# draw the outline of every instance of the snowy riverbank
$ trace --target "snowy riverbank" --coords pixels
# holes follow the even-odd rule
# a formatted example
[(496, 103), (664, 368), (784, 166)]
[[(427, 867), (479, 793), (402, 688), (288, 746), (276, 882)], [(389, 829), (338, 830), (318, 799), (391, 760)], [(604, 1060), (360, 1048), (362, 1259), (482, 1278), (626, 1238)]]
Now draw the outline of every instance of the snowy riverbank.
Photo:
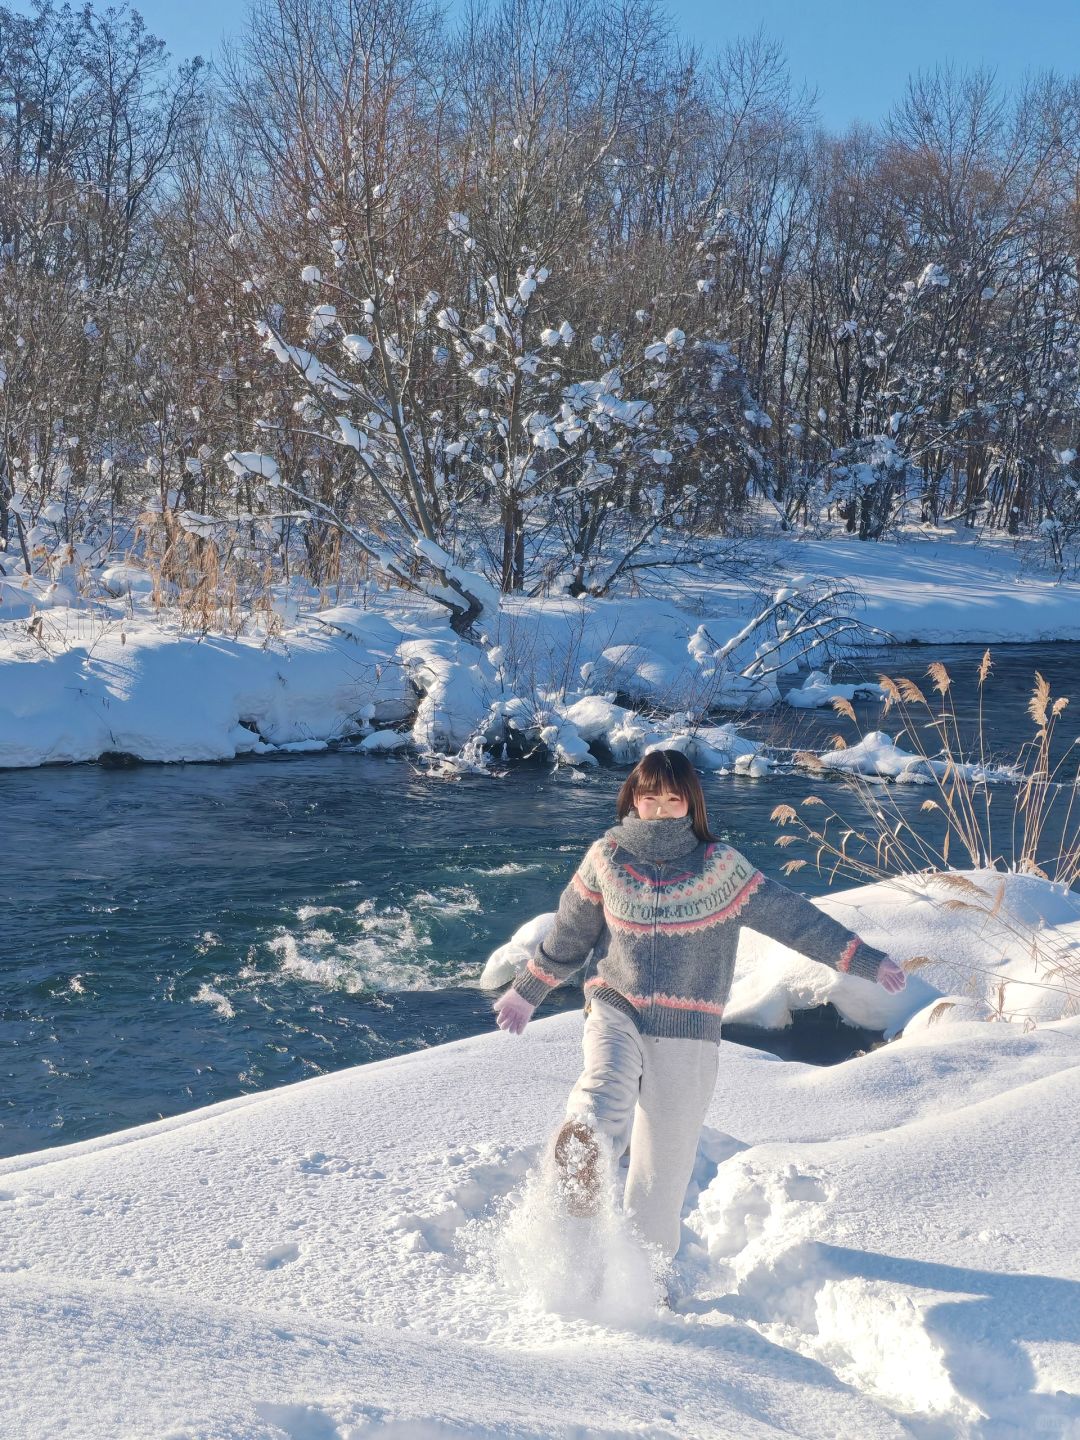
[[(922, 1010), (897, 1041), (831, 1069), (816, 1069), (727, 1044), (685, 1211), (681, 1302), (664, 1313), (617, 1217), (607, 1224), (606, 1243), (619, 1271), (597, 1314), (572, 1299), (573, 1270), (557, 1261), (582, 1240), (537, 1211), (537, 1170), (579, 1064), (580, 1014), (534, 1022), (520, 1040), (495, 1032), (0, 1164), (0, 1378), (8, 1427), (23, 1440), (164, 1436), (175, 1440), (358, 1440), (363, 1437), (768, 1437), (1066, 1437), (1080, 1434), (1080, 1230), (1075, 1209), (1074, 1119), (1080, 1100), (1080, 1018), (993, 1023), (927, 1014), (925, 973), (898, 998), (897, 1023)], [(910, 945), (944, 954), (958, 969), (990, 946), (984, 921), (928, 901), (904, 912)], [(812, 982), (775, 946), (739, 959), (744, 993), (753, 972), (775, 993)], [(836, 897), (872, 939), (890, 898), (857, 891)], [(1042, 905), (1048, 933), (1067, 944), (1077, 920), (1063, 897)], [(1004, 906), (1022, 923), (1035, 881), (1013, 879)]]
[[(739, 674), (762, 643), (759, 634), (737, 639), (760, 605), (760, 591), (739, 580), (710, 580), (684, 586), (677, 599), (504, 599), (497, 615), (484, 618), (485, 649), (460, 641), (434, 606), (409, 603), (398, 593), (370, 591), (363, 602), (322, 609), (282, 595), (280, 634), (188, 635), (153, 610), (145, 591), (79, 606), (63, 588), (25, 587), (10, 577), (0, 594), (0, 767), (80, 762), (115, 753), (151, 761), (213, 760), (346, 743), (377, 753), (399, 748), (458, 750), (472, 738), (542, 746), (558, 763), (592, 765), (598, 753), (629, 764), (655, 742), (688, 744), (698, 765), (717, 770), (753, 765), (756, 746), (726, 725), (701, 728), (696, 718), (724, 703), (762, 708), (779, 700), (774, 676)], [(777, 542), (766, 549), (768, 576), (756, 571), (755, 584), (784, 582), (787, 592), (839, 574), (858, 593), (857, 618), (899, 640), (1003, 642), (1080, 638), (1080, 584), (1024, 575), (1013, 550), (953, 541), (866, 545), (829, 541)], [(828, 704), (829, 686), (815, 680), (793, 700), (796, 705)]]
[[(946, 1437), (1080, 1434), (1080, 1240), (1072, 1195), (1074, 1118), (1080, 1099), (1079, 1020), (1036, 1029), (974, 1024), (934, 1029), (824, 1072), (727, 1045), (687, 1210), (685, 1261), (693, 1291), (675, 1314), (658, 1317), (640, 1293), (626, 1295), (627, 1318), (599, 1324), (546, 1312), (500, 1277), (500, 1205), (536, 1162), (577, 1069), (580, 1019), (569, 1015), (537, 1024), (519, 1044), (496, 1034), (244, 1099), (83, 1145), (22, 1158), (0, 1169), (4, 1422), (24, 1440), (154, 1435), (172, 1440), (475, 1436), (896, 1437), (918, 1433)], [(542, 1289), (550, 1279), (539, 1259), (525, 1277)], [(554, 1236), (539, 1231), (532, 1239), (549, 1255)]]

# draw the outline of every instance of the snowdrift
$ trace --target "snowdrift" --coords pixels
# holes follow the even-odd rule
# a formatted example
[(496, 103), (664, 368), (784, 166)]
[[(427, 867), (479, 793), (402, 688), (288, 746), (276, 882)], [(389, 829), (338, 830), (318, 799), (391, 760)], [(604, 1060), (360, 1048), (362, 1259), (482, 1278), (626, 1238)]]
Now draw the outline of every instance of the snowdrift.
[(565, 1015), (532, 1025), (521, 1040), (498, 1033), (339, 1073), (70, 1147), (25, 1156), (0, 1166), (0, 1368), (7, 1432), (26, 1440), (151, 1436), (182, 1440), (351, 1440), (364, 1436), (836, 1437), (1074, 1435), (1080, 1424), (1080, 1227), (1076, 1218), (1074, 1136), (1080, 1093), (1080, 1020), (1059, 1021), (1030, 1031), (998, 1023), (936, 1027), (826, 1071), (727, 1044), (685, 1211), (681, 1298), (674, 1309), (599, 1324), (540, 1309), (511, 1285), (497, 1262), (528, 1172), (538, 1163), (579, 1065), (580, 1017)]

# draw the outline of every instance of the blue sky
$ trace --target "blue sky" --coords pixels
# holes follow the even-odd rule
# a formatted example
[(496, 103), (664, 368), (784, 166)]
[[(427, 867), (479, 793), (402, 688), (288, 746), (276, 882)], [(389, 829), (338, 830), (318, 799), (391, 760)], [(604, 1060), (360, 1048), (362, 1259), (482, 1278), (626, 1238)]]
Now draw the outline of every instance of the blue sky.
[[(1049, 68), (1080, 69), (1080, 0), (901, 0), (888, 4), (872, 0), (739, 0), (738, 5), (709, 0), (669, 0), (668, 10), (677, 29), (708, 48), (761, 28), (782, 42), (794, 78), (818, 91), (820, 117), (829, 128), (842, 128), (854, 120), (876, 121), (902, 95), (908, 74), (949, 60), (961, 66), (980, 65), (995, 69), (1003, 85), (1017, 84), (1026, 70)], [(211, 59), (222, 35), (240, 30), (247, 0), (146, 0), (135, 6), (178, 57), (200, 53)], [(15, 8), (28, 11), (29, 5), (17, 0)]]

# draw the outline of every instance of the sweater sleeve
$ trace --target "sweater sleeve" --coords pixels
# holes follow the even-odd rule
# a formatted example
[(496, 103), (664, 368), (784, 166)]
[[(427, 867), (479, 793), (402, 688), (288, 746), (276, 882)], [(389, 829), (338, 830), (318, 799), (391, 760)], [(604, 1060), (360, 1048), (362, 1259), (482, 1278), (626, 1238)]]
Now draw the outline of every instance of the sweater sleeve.
[(839, 971), (875, 981), (880, 964), (886, 957), (885, 953), (869, 945), (798, 893), (759, 873), (760, 879), (740, 916), (740, 922), (761, 934), (778, 941), (805, 956)]
[(602, 841), (591, 847), (562, 893), (552, 928), (513, 982), (513, 988), (534, 1006), (539, 1005), (552, 989), (570, 979), (584, 964), (603, 932), (605, 923), (603, 903), (598, 872), (598, 848)]

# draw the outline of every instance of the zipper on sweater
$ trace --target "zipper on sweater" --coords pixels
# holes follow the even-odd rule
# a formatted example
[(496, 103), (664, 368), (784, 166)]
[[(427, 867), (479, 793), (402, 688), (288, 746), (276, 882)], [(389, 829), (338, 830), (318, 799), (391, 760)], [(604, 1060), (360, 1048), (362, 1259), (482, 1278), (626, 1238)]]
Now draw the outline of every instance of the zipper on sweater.
[[(657, 876), (655, 884), (653, 927), (649, 994), (652, 998), (656, 994), (657, 952), (658, 928), (662, 877), (665, 866), (662, 862), (657, 864)], [(655, 1004), (653, 1004), (654, 1018), (655, 1020)]]

